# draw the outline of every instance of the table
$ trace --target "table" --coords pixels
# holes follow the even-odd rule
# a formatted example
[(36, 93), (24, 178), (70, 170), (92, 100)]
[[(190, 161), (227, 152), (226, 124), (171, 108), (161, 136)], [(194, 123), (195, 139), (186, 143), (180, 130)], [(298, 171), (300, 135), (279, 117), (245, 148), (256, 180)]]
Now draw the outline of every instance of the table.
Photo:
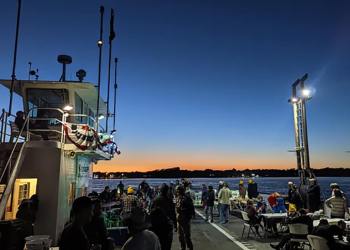
[(267, 226), (269, 225), (276, 224), (283, 221), (284, 219), (288, 217), (288, 214), (286, 213), (264, 213), (266, 214), (261, 214), (265, 221), (264, 234), (265, 240), (267, 237)]
[[(338, 222), (342, 220), (346, 223), (347, 226), (350, 225), (350, 221), (345, 221), (344, 219), (338, 218), (324, 218), (327, 219), (328, 223), (331, 225), (337, 225)], [(320, 220), (314, 220), (313, 222), (313, 226), (316, 227), (319, 225)]]
[(287, 213), (264, 213), (266, 214), (261, 214), (261, 216), (262, 216), (266, 219), (283, 219), (287, 217), (288, 216)]

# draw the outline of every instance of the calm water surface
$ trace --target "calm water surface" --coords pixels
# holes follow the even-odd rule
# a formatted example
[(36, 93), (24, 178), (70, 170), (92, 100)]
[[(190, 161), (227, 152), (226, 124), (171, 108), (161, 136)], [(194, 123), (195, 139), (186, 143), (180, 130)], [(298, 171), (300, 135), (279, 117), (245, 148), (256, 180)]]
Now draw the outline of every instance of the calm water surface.
[[(258, 185), (259, 192), (268, 194), (274, 192), (287, 193), (287, 185), (288, 181), (292, 181), (299, 184), (299, 179), (296, 177), (260, 177), (254, 179)], [(347, 194), (347, 197), (350, 197), (350, 177), (319, 177), (318, 181), (320, 185), (323, 198), (326, 198), (330, 196), (330, 192), (329, 185), (334, 182), (338, 183), (343, 191)], [(231, 189), (237, 189), (240, 178), (193, 178), (189, 180), (191, 180), (194, 187), (199, 187), (203, 184), (212, 185), (216, 189), (220, 180), (226, 181), (229, 185)], [(137, 186), (142, 180), (146, 180), (151, 186), (155, 186), (160, 185), (163, 183), (168, 183), (172, 182), (175, 183), (176, 179), (156, 179), (151, 178), (147, 179), (122, 179), (125, 186), (131, 185), (132, 186)], [(112, 189), (116, 187), (121, 179), (112, 179), (108, 180), (100, 179), (92, 179), (92, 189), (100, 193), (106, 185), (110, 186)], [(249, 182), (246, 178), (245, 183)]]

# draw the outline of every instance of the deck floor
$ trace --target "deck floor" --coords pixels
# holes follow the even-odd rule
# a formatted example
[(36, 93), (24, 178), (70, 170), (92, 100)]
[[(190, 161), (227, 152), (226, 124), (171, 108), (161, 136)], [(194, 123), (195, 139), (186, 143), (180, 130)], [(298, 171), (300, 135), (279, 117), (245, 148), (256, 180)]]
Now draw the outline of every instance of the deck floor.
[[(218, 223), (219, 217), (214, 215), (214, 223), (209, 223), (205, 221), (203, 217), (204, 211), (198, 208), (196, 210), (197, 215), (192, 221), (191, 226), (192, 242), (193, 240), (194, 249), (207, 250), (217, 249), (224, 250), (236, 250), (240, 249), (247, 250), (271, 250), (270, 244), (271, 242), (276, 243), (280, 241), (281, 237), (257, 238), (253, 234), (248, 238), (245, 236), (241, 238), (243, 227), (243, 223), (241, 219), (235, 216), (230, 215), (229, 223), (222, 225)], [(173, 240), (172, 249), (177, 250), (181, 249), (176, 231), (173, 236)]]

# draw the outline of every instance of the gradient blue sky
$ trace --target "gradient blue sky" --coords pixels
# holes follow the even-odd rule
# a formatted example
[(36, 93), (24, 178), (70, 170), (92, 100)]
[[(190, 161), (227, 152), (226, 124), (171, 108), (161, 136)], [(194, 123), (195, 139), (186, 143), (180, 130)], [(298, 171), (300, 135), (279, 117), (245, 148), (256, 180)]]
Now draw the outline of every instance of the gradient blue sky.
[[(74, 59), (68, 70), (70, 78), (74, 78), (76, 69), (84, 68), (88, 71), (86, 80), (96, 83), (98, 50), (96, 44), (98, 36), (99, 5), (104, 4), (106, 9), (105, 28), (105, 41), (108, 37), (109, 7), (115, 8), (117, 13), (116, 37), (113, 55), (119, 56), (118, 139), (122, 152), (118, 159), (98, 164), (95, 170), (118, 171), (144, 170), (177, 166), (185, 168), (283, 168), (295, 166), (295, 155), (286, 151), (294, 146), (291, 106), (287, 102), (293, 81), (307, 72), (310, 76), (308, 84), (317, 90), (308, 107), (311, 162), (313, 167), (349, 167), (350, 155), (343, 152), (350, 149), (350, 1), (294, 0), (287, 1), (181, 0), (126, 0), (112, 1), (24, 0), (18, 57), (17, 78), (27, 78), (27, 61), (32, 61), (34, 67), (39, 67), (40, 79), (59, 79), (60, 67), (56, 61), (56, 55), (63, 53), (70, 54)], [(0, 78), (10, 78), (15, 25), (16, 4), (14, 0), (3, 0), (0, 12)], [(8, 92), (1, 86), (0, 107), (7, 106)], [(103, 85), (107, 78), (107, 45), (104, 49)], [(15, 110), (22, 109), (17, 97)]]

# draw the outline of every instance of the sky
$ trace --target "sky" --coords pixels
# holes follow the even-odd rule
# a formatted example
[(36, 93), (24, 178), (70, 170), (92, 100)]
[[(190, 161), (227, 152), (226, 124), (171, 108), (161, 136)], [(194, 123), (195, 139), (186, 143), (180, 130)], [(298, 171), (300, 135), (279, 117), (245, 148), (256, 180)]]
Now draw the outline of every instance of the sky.
[[(74, 61), (68, 68), (68, 78), (75, 79), (75, 72), (82, 67), (87, 71), (86, 81), (97, 83), (97, 79), (99, 19), (99, 5), (105, 5), (105, 25), (103, 55), (102, 96), (106, 98), (107, 68), (107, 45), (110, 7), (116, 10), (116, 38), (113, 45), (113, 56), (119, 57), (118, 72), (118, 85), (117, 140), (122, 154), (111, 161), (101, 162), (94, 166), (94, 171), (143, 171), (173, 167), (180, 167), (184, 169), (200, 169), (291, 168), (296, 166), (295, 154), (287, 151), (294, 148), (294, 138), (292, 108), (287, 101), (291, 94), (291, 84), (305, 73), (309, 73), (308, 86), (315, 90), (312, 100), (307, 104), (311, 166), (315, 168), (326, 167), (350, 167), (350, 155), (344, 152), (350, 149), (350, 14), (350, 1), (296, 0), (244, 0), (100, 0), (79, 1), (75, 0), (23, 0), (16, 75), (18, 79), (27, 78), (29, 60), (39, 71), (40, 79), (59, 80), (61, 68), (56, 59), (58, 54), (70, 54)], [(16, 14), (16, 0), (3, 0), (0, 12), (0, 79), (9, 78), (11, 73)], [(0, 107), (8, 107), (8, 90), (0, 86)], [(14, 110), (22, 109), (20, 97), (16, 97)]]

